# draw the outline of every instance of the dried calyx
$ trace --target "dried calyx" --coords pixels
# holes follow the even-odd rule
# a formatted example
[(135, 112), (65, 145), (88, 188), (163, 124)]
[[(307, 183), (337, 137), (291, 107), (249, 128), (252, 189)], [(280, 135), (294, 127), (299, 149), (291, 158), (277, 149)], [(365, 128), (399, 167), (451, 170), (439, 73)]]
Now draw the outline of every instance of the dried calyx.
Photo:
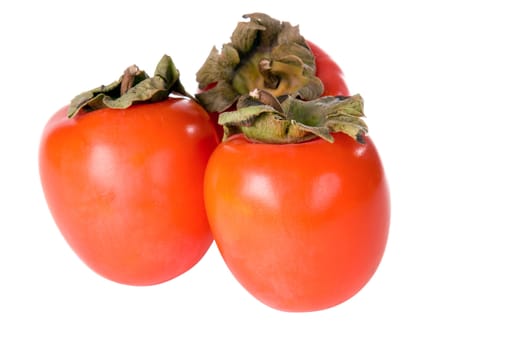
[(166, 99), (172, 93), (176, 93), (183, 96), (192, 97), (185, 90), (179, 79), (180, 75), (169, 55), (164, 55), (159, 62), (155, 71), (154, 76), (150, 77), (135, 65), (129, 66), (118, 80), (108, 85), (103, 85), (78, 95), (71, 101), (68, 112), (68, 118), (74, 117), (80, 110), (91, 111), (104, 108), (121, 109), (125, 109), (136, 103), (155, 102)]
[(367, 132), (367, 126), (363, 119), (363, 101), (360, 95), (348, 96), (327, 96), (308, 101), (298, 99), (290, 95), (286, 95), (276, 98), (266, 91), (257, 89), (239, 99), (235, 111), (220, 113), (219, 122), (224, 128), (224, 140), (232, 135), (242, 133), (249, 139), (256, 142), (280, 144), (287, 143), (298, 143), (320, 138), (333, 142), (332, 132), (343, 132), (361, 143), (365, 142), (363, 137)]
[(287, 22), (281, 22), (259, 12), (242, 16), (250, 21), (238, 23), (231, 37), (231, 42), (223, 45), (221, 53), (214, 47), (203, 65), (197, 73), (196, 78), (202, 91), (195, 96), (209, 112), (222, 112), (233, 106), (240, 97), (247, 94), (255, 89), (264, 90), (274, 96), (293, 95), (305, 100), (310, 100), (321, 96), (324, 88), (322, 82), (315, 76), (316, 68), (314, 56), (304, 38), (300, 35), (298, 26), (293, 26)]

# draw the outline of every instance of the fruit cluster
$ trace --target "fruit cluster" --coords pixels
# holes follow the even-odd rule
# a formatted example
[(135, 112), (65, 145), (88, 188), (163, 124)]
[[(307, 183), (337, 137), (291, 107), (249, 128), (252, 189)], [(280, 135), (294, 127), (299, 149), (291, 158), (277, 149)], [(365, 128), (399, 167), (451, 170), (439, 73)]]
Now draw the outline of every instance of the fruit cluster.
[(127, 68), (118, 80), (80, 94), (51, 118), (43, 131), (39, 153), (39, 167), (42, 186), (49, 209), (60, 231), (73, 250), (93, 271), (110, 280), (127, 285), (153, 285), (168, 281), (190, 270), (206, 253), (214, 240), (229, 270), (245, 289), (264, 304), (282, 311), (316, 311), (334, 306), (351, 298), (370, 280), (383, 256), (389, 230), (390, 206), (388, 186), (381, 161), (363, 118), (363, 101), (360, 95), (350, 96), (342, 71), (328, 54), (301, 35), (298, 27), (261, 13), (253, 13), (237, 24), (230, 41), (220, 50), (213, 48), (195, 77), (200, 87), (193, 95), (185, 90), (170, 56), (163, 56), (152, 76), (134, 66)]

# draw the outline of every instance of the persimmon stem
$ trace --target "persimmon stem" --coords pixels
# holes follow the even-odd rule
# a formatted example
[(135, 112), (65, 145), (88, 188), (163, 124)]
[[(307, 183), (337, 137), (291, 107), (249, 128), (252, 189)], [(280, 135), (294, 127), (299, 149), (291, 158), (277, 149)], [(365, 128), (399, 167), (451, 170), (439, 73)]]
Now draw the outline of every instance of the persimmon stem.
[(263, 104), (268, 105), (272, 107), (277, 111), (280, 113), (284, 112), (280, 103), (275, 96), (265, 90), (255, 89), (249, 93), (249, 96)]
[(121, 83), (120, 92), (120, 96), (124, 95), (134, 84), (135, 77), (139, 75), (141, 71), (140, 70), (137, 65), (133, 65), (129, 67), (124, 71)]
[(264, 84), (265, 88), (271, 89), (275, 89), (279, 86), (280, 82), (280, 78), (272, 73), (271, 61), (268, 59), (262, 59), (259, 63), (258, 65), (259, 71), (262, 76), (264, 80)]

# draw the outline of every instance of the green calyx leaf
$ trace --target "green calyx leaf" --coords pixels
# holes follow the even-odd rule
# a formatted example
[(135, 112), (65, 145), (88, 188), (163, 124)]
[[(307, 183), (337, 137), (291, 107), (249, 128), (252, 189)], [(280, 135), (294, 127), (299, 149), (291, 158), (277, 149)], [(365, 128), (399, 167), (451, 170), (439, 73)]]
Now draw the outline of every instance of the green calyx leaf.
[(127, 68), (118, 80), (108, 85), (104, 85), (77, 95), (71, 102), (67, 114), (69, 118), (73, 118), (80, 110), (91, 111), (104, 108), (121, 109), (125, 109), (136, 103), (145, 102), (156, 102), (166, 99), (172, 93), (177, 93), (186, 96), (191, 97), (185, 90), (180, 81), (180, 75), (172, 60), (168, 55), (164, 55), (159, 62), (157, 66), (153, 77), (149, 77), (149, 75), (134, 65)]
[(240, 96), (247, 94), (255, 89), (264, 90), (275, 96), (293, 95), (305, 100), (310, 100), (321, 96), (324, 88), (322, 83), (316, 75), (316, 67), (314, 55), (304, 39), (300, 34), (298, 26), (293, 26), (287, 22), (281, 22), (263, 13), (255, 13), (242, 16), (249, 22), (239, 22), (231, 37), (231, 42), (223, 45), (221, 52), (214, 47), (203, 65), (196, 74), (196, 79), (202, 91), (195, 96), (208, 111), (221, 112), (234, 105)]
[(361, 143), (365, 142), (363, 136), (368, 132), (367, 126), (363, 119), (363, 100), (360, 95), (348, 96), (332, 96), (322, 97), (309, 101), (304, 101), (288, 95), (277, 98), (262, 90), (256, 90), (238, 99), (237, 111), (224, 112), (219, 115), (219, 122), (224, 128), (224, 140), (232, 135), (242, 133), (249, 139), (256, 142), (279, 144), (303, 142), (317, 138), (321, 138), (329, 142), (335, 141), (331, 133), (342, 132)]

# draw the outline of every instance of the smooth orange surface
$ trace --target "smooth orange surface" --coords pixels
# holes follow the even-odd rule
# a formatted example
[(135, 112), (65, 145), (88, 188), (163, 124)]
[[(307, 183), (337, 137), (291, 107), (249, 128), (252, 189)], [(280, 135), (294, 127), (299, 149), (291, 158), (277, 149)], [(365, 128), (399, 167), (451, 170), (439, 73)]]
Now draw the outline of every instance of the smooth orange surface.
[(207, 114), (198, 104), (186, 98), (170, 98), (161, 102), (137, 105), (124, 110), (104, 109), (78, 115), (70, 120), (66, 116), (66, 107), (57, 112), (46, 125), (41, 139), (39, 162), (42, 185), (49, 208), (58, 227), (71, 247), (87, 265), (102, 276), (120, 283), (136, 285), (156, 284), (176, 277), (189, 269), (200, 260), (213, 242), (205, 214), (202, 186), (205, 167), (209, 157), (218, 142), (216, 134)]
[(239, 135), (218, 146), (210, 159), (205, 176), (205, 196), (206, 208), (214, 238), (226, 263), (238, 281), (255, 297), (271, 307), (286, 311), (315, 311), (339, 304), (356, 294), (370, 279), (380, 263), (387, 241), (390, 217), (389, 191), (381, 161), (371, 138), (365, 136), (366, 144), (362, 145), (343, 134), (335, 134), (335, 143), (319, 140), (299, 144), (277, 145), (251, 143)]

